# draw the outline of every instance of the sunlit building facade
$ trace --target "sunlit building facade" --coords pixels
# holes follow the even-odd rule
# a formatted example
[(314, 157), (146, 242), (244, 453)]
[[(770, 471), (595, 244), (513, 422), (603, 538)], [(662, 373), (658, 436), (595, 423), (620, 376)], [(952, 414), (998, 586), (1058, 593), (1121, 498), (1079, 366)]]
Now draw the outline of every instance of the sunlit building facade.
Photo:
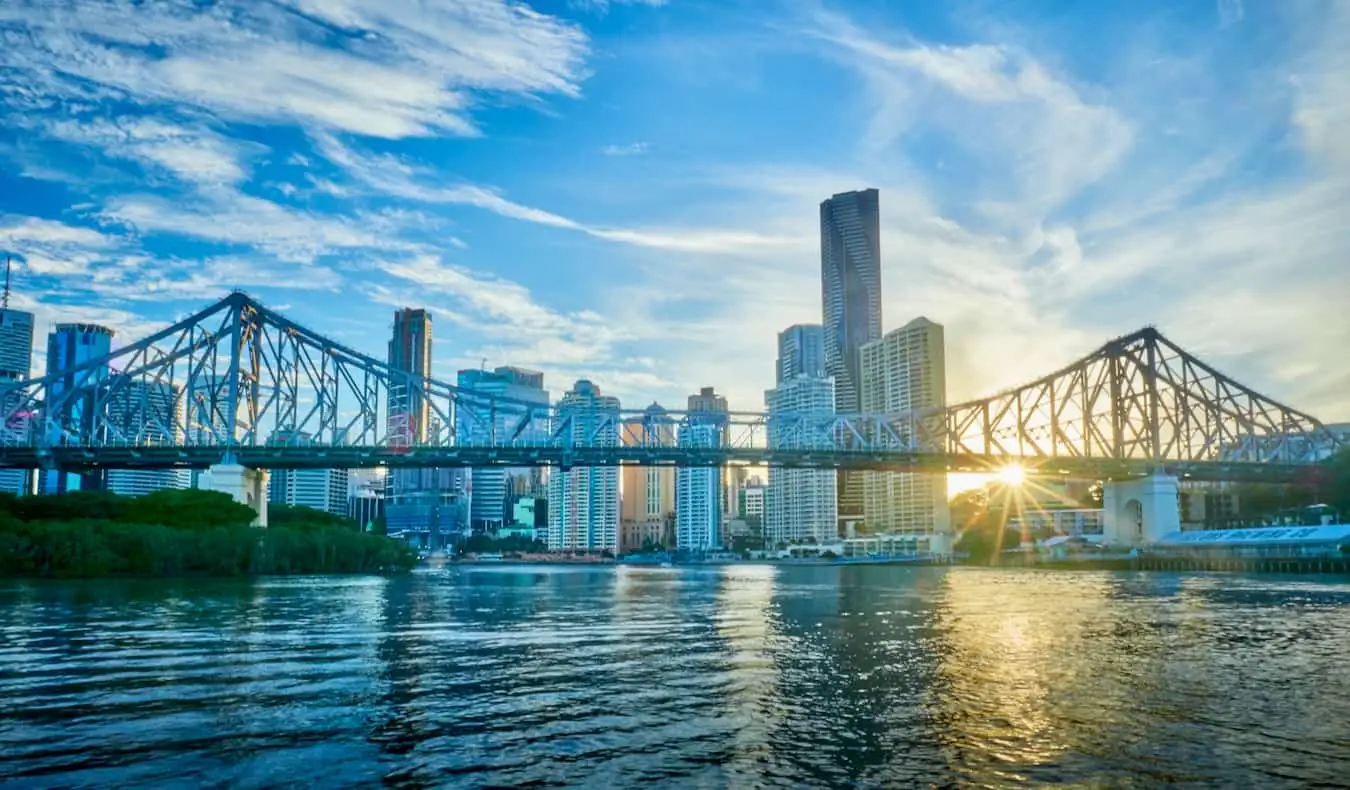
[[(698, 552), (716, 550), (722, 546), (723, 504), (723, 469), (719, 467), (679, 467), (676, 472), (676, 544), (679, 549)], [(713, 387), (703, 387), (700, 392), (689, 397), (686, 423), (679, 429), (678, 442), (681, 448), (715, 448), (723, 445), (728, 419), (728, 406), (726, 398), (717, 394)]]
[[(765, 547), (804, 541), (809, 538), (819, 542), (833, 541), (838, 534), (837, 475), (833, 470), (771, 467), (768, 472), (768, 484), (763, 504)], [(790, 422), (774, 423), (774, 414), (833, 414), (835, 401), (834, 382), (829, 378), (798, 376), (766, 392), (766, 405), (770, 415), (769, 448), (810, 449), (815, 446), (828, 447), (831, 441), (828, 436), (802, 435), (793, 429)]]
[[(620, 504), (619, 471), (616, 467), (574, 467), (552, 471), (548, 484), (548, 525), (542, 538), (550, 550), (619, 551)], [(565, 431), (575, 446), (616, 447), (619, 443), (619, 400), (612, 396), (605, 396), (594, 382), (581, 379), (560, 399), (556, 410), (558, 420), (568, 420)]]
[[(945, 407), (945, 343), (943, 326), (921, 317), (885, 335), (882, 339), (864, 346), (861, 351), (861, 408), (866, 413), (900, 414), (909, 411)], [(874, 533), (949, 534), (950, 525), (945, 474), (864, 472), (864, 503), (868, 531)]]
[[(646, 466), (626, 465), (621, 470), (622, 491), (621, 496), (622, 551), (638, 551), (647, 546), (660, 545), (670, 549), (673, 538), (667, 533), (674, 523), (676, 502), (676, 470), (669, 466)], [(670, 447), (676, 446), (675, 425), (667, 410), (653, 402), (639, 418), (630, 419), (623, 426), (621, 440), (627, 446)]]

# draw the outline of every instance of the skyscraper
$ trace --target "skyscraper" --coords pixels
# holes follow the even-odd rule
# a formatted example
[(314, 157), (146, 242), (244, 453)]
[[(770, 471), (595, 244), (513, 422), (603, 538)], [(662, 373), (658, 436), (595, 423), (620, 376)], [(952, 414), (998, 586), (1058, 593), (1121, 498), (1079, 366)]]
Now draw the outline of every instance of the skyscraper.
[[(639, 551), (650, 545), (671, 546), (666, 530), (675, 515), (675, 469), (669, 466), (645, 466), (627, 465), (622, 467), (621, 517), (622, 551)], [(676, 445), (675, 426), (667, 411), (657, 403), (652, 403), (640, 417), (632, 418), (624, 424), (621, 438), (624, 445), (652, 447), (672, 447)]]
[[(546, 437), (547, 429), (544, 420), (549, 402), (549, 394), (544, 388), (543, 373), (503, 365), (491, 371), (477, 369), (461, 370), (458, 374), (458, 386), (467, 390), (512, 401), (522, 401), (542, 406), (539, 418), (524, 427), (519, 440), (524, 441), (538, 440)], [(471, 469), (470, 526), (477, 531), (494, 531), (510, 523), (508, 496), (511, 488), (508, 481), (516, 476), (538, 477), (538, 468), (509, 468), (497, 466)], [(473, 408), (457, 411), (456, 441), (469, 444), (484, 443), (494, 440), (488, 433), (495, 433), (495, 441), (507, 441), (525, 415), (524, 408), (512, 403), (504, 403), (498, 409)], [(495, 425), (487, 425), (481, 421), (485, 418), (495, 421)]]
[[(574, 467), (552, 471), (548, 485), (548, 526), (543, 539), (550, 550), (578, 549), (619, 551), (619, 470), (614, 467)], [(581, 379), (562, 397), (557, 406), (557, 420), (567, 420), (566, 437), (574, 446), (615, 447), (619, 442), (618, 417), (621, 402), (615, 397), (602, 395), (600, 388), (589, 380)]]
[[(820, 205), (821, 237), (823, 328), (826, 373), (834, 379), (836, 408), (839, 413), (859, 413), (860, 350), (863, 345), (880, 337), (882, 324), (880, 260), (879, 192), (875, 189), (835, 194)], [(840, 520), (860, 519), (863, 515), (861, 480), (858, 473), (839, 471), (838, 508)]]
[[(0, 383), (27, 380), (30, 372), (33, 340), (34, 317), (32, 313), (6, 307), (0, 308)], [(0, 470), (0, 491), (11, 493), (29, 493), (31, 479), (29, 470), (13, 469)], [(27, 420), (16, 420), (0, 428), (14, 437), (14, 441), (26, 441)], [(13, 400), (0, 404), (0, 415), (6, 415), (18, 405), (19, 399), (17, 395)]]
[[(943, 327), (921, 316), (862, 348), (861, 359), (861, 399), (863, 412), (894, 414), (910, 411), (945, 407), (945, 356)], [(872, 532), (904, 533), (923, 536), (948, 535), (950, 528), (945, 475), (867, 471), (864, 477), (864, 495), (866, 522)]]
[(778, 354), (776, 376), (777, 384), (803, 375), (817, 378), (826, 376), (823, 326), (814, 324), (798, 324), (780, 332), (778, 336)]
[[(43, 396), (47, 403), (53, 403), (64, 393), (75, 392), (79, 393), (46, 416), (57, 424), (47, 428), (58, 434), (62, 428), (73, 429), (90, 426), (94, 423), (95, 393), (98, 384), (108, 377), (107, 363), (86, 368), (78, 372), (74, 369), (110, 353), (114, 331), (101, 325), (77, 323), (57, 324), (48, 337), (46, 375), (51, 379)], [(49, 494), (99, 487), (102, 476), (96, 472), (77, 474), (49, 471), (42, 475), (42, 493)], [(61, 440), (57, 434), (46, 438), (55, 444)]]
[[(401, 468), (392, 470), (387, 477), (386, 524), (389, 534), (401, 536), (427, 548), (440, 549), (452, 540), (467, 519), (462, 496), (464, 473), (459, 469)], [(388, 397), (388, 442), (395, 447), (429, 443), (438, 439), (441, 426), (432, 413), (424, 389), (424, 381), (432, 375), (432, 316), (424, 309), (403, 308), (395, 312), (392, 335), (389, 345), (388, 364), (391, 369), (411, 374), (408, 379), (392, 384)]]
[(388, 399), (389, 440), (397, 446), (426, 443), (429, 423), (430, 409), (418, 379), (430, 378), (431, 371), (432, 317), (425, 309), (404, 308), (395, 312), (392, 337), (389, 344), (388, 363), (392, 369), (413, 374), (413, 380), (392, 384)]
[[(819, 542), (832, 540), (838, 535), (837, 474), (831, 470), (771, 467), (764, 508), (766, 548), (814, 537)], [(832, 414), (836, 398), (833, 380), (821, 377), (798, 376), (766, 392), (765, 399), (770, 415), (769, 448), (810, 449), (813, 442), (820, 442), (823, 449), (833, 441), (827, 436), (802, 436), (791, 432), (791, 423), (775, 423), (772, 418), (774, 414)]]
[[(347, 469), (323, 468), (319, 469), (279, 469), (271, 471), (268, 482), (268, 503), (307, 507), (341, 516), (348, 516), (349, 502), (350, 473)], [(312, 437), (305, 432), (277, 431), (270, 437), (268, 443), (276, 445), (303, 446), (312, 443)]]
[[(184, 407), (180, 388), (167, 382), (144, 379), (129, 379), (120, 374), (108, 378), (109, 385), (117, 387), (106, 400), (106, 423), (109, 429), (105, 441), (126, 445), (148, 446), (177, 444), (182, 439)], [(106, 489), (122, 496), (140, 496), (160, 490), (185, 488), (189, 481), (189, 471), (184, 469), (113, 469), (106, 472)]]
[[(722, 547), (723, 498), (722, 494), (723, 472), (722, 467), (679, 467), (676, 472), (676, 544), (678, 548), (693, 551), (712, 551)], [(723, 445), (728, 419), (728, 405), (725, 397), (718, 395), (712, 387), (705, 387), (688, 399), (688, 420), (679, 430), (678, 445), (687, 448), (715, 448)]]

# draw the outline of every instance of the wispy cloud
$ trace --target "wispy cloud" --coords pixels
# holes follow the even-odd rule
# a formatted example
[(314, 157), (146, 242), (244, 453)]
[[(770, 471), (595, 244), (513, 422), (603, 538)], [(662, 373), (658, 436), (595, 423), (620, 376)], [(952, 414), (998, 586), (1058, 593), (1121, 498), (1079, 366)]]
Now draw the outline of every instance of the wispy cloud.
[[(31, 108), (52, 102), (124, 97), (200, 108), (234, 120), (296, 123), (391, 138), (439, 133), (478, 134), (471, 112), (477, 93), (501, 93), (577, 96), (588, 42), (580, 29), (507, 0), (431, 4), (361, 0), (333, 3), (287, 0), (275, 3), (227, 3), (207, 9), (187, 0), (147, 4), (128, 0), (89, 0), (61, 3), (21, 0), (0, 8), (0, 29), (17, 33), (0, 54), (0, 63), (8, 67), (11, 100)], [(338, 48), (324, 45), (336, 32), (344, 43)]]
[(612, 144), (604, 146), (601, 151), (604, 155), (617, 157), (634, 156), (646, 153), (649, 147), (647, 142), (638, 141), (624, 145), (618, 145)]

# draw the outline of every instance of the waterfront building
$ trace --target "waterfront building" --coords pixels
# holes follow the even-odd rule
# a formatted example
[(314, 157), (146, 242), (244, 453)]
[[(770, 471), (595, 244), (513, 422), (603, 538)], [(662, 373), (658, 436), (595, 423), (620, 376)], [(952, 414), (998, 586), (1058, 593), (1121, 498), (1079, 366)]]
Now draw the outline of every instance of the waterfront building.
[(347, 515), (359, 524), (363, 530), (371, 531), (379, 520), (385, 517), (386, 469), (359, 469), (350, 471), (348, 486), (348, 504)]
[[(835, 540), (839, 528), (837, 506), (837, 476), (833, 470), (800, 469), (770, 466), (767, 488), (763, 505), (765, 547), (770, 548), (811, 538), (821, 543)], [(832, 414), (836, 400), (833, 380), (829, 378), (798, 376), (765, 393), (770, 425), (768, 437), (769, 448), (796, 449), (828, 448), (832, 442), (830, 435), (801, 435), (789, 421), (775, 422), (774, 415), (815, 414)]]
[[(93, 424), (95, 417), (96, 391), (99, 384), (109, 376), (106, 362), (77, 370), (74, 369), (110, 354), (114, 331), (101, 325), (81, 323), (64, 323), (56, 325), (47, 338), (46, 372), (49, 380), (43, 399), (52, 404), (64, 393), (79, 393), (48, 414), (49, 422), (55, 423), (47, 428), (54, 434), (47, 437), (48, 441), (58, 444), (61, 427), (75, 428)], [(78, 474), (47, 470), (41, 476), (41, 494), (55, 494), (84, 489), (99, 489), (102, 484), (102, 475), (97, 472)]]
[[(268, 482), (268, 502), (297, 507), (307, 507), (341, 516), (347, 516), (350, 508), (349, 497), (349, 472), (345, 469), (276, 469), (270, 471)], [(304, 446), (313, 443), (311, 435), (301, 431), (276, 431), (267, 443), (271, 445)]]
[[(880, 338), (882, 329), (879, 206), (879, 193), (875, 188), (835, 195), (820, 204), (823, 337), (826, 374), (835, 380), (835, 408), (838, 413), (856, 413), (861, 411), (860, 390), (860, 350), (866, 344)], [(864, 518), (862, 478), (858, 472), (841, 470), (838, 474), (838, 513), (842, 521), (855, 522)]]
[[(388, 534), (399, 536), (420, 547), (434, 549), (444, 548), (463, 532), (468, 519), (466, 473), (458, 469), (418, 468), (392, 469), (386, 478), (385, 516)], [(439, 441), (443, 426), (431, 410), (424, 388), (432, 372), (433, 323), (431, 314), (425, 309), (403, 308), (395, 311), (387, 361), (391, 370), (409, 375), (392, 383), (388, 394), (387, 423), (389, 444), (394, 447), (432, 444)]]
[(824, 329), (820, 324), (799, 324), (782, 331), (778, 336), (778, 353), (776, 369), (776, 384), (801, 376), (822, 378), (827, 376), (825, 360)]
[[(707, 552), (722, 548), (723, 497), (722, 493), (723, 471), (721, 467), (681, 467), (676, 470), (676, 547), (686, 551)], [(705, 387), (688, 399), (687, 419), (678, 431), (678, 445), (683, 448), (717, 448), (724, 444), (729, 411), (726, 398), (716, 393), (713, 387)]]
[[(182, 440), (184, 407), (181, 388), (167, 382), (144, 379), (129, 379), (119, 374), (105, 380), (112, 390), (106, 401), (106, 424), (108, 429), (105, 441), (124, 445), (147, 446), (178, 444)], [(191, 474), (185, 469), (111, 469), (106, 472), (105, 486), (108, 491), (125, 496), (142, 496), (159, 490), (187, 488)]]
[[(864, 345), (861, 351), (861, 408), (866, 413), (902, 414), (909, 411), (942, 408), (946, 407), (944, 331), (941, 326), (921, 316), (877, 341)], [(941, 474), (908, 473), (869, 471), (864, 474), (865, 521), (870, 532), (920, 535), (950, 535), (950, 519), (945, 476)]]
[[(617, 552), (619, 548), (619, 470), (614, 467), (573, 467), (556, 470), (550, 475), (548, 486), (548, 525), (543, 538), (550, 550), (584, 550)], [(557, 420), (565, 421), (563, 439), (579, 447), (617, 447), (619, 442), (619, 399), (601, 394), (600, 388), (589, 380), (581, 379), (560, 399), (556, 409)]]
[[(27, 380), (30, 373), (33, 345), (34, 314), (6, 307), (0, 308), (0, 384)], [(13, 469), (0, 469), (0, 492), (19, 494), (30, 494), (33, 478), (31, 470)], [(11, 435), (12, 441), (21, 442), (27, 440), (28, 422), (25, 418), (0, 427), (0, 431)], [(0, 408), (6, 414), (18, 404), (17, 395), (15, 400), (0, 404)]]
[[(457, 383), (460, 388), (474, 393), (540, 406), (539, 419), (526, 425), (518, 439), (523, 442), (538, 442), (547, 436), (547, 424), (544, 420), (549, 403), (549, 394), (544, 388), (543, 373), (503, 365), (492, 370), (472, 369), (458, 371)], [(528, 479), (537, 476), (537, 469), (494, 466), (471, 469), (470, 474), (470, 525), (475, 532), (494, 532), (510, 522), (510, 495), (515, 486), (513, 479), (520, 477)], [(525, 417), (525, 408), (512, 403), (504, 403), (495, 409), (475, 405), (457, 412), (456, 441), (468, 444), (506, 441)]]
[[(625, 465), (621, 471), (621, 550), (625, 552), (641, 550), (644, 545), (661, 545), (670, 549), (673, 537), (667, 534), (673, 527), (676, 508), (676, 469), (670, 466), (647, 466)], [(626, 421), (622, 427), (621, 442), (627, 446), (660, 447), (676, 447), (675, 422), (661, 405), (654, 402), (639, 416)]]
[(737, 517), (748, 522), (754, 520), (762, 525), (765, 512), (765, 505), (767, 489), (763, 484), (748, 484), (739, 490), (738, 505), (736, 511)]

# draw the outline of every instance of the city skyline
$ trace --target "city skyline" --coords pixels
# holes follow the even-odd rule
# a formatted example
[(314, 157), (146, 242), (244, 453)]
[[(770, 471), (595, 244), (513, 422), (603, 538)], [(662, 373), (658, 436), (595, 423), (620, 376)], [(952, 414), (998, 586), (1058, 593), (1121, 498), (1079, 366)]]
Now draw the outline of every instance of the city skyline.
[[(239, 286), (305, 323), (378, 358), (391, 307), (426, 306), (441, 323), (433, 370), (442, 381), (480, 362), (538, 369), (558, 383), (589, 377), (627, 402), (673, 402), (712, 383), (737, 410), (752, 410), (772, 381), (773, 336), (790, 324), (819, 322), (816, 205), (838, 191), (879, 188), (884, 280), (906, 284), (886, 291), (883, 314), (899, 319), (925, 314), (948, 328), (949, 400), (958, 403), (1031, 379), (1093, 349), (1104, 339), (1151, 323), (1234, 377), (1329, 422), (1350, 418), (1350, 372), (1330, 368), (1350, 334), (1333, 297), (1350, 287), (1338, 257), (1350, 232), (1334, 220), (1350, 207), (1350, 155), (1333, 131), (1346, 105), (1330, 76), (1344, 72), (1349, 10), (1334, 5), (1167, 12), (1160, 5), (1083, 9), (1051, 21), (1013, 8), (996, 17), (964, 7), (895, 11), (842, 2), (811, 9), (773, 3), (752, 20), (745, 4), (670, 3), (612, 4), (607, 13), (539, 2), (529, 17), (505, 4), (381, 15), (356, 2), (337, 26), (382, 35), (388, 49), (325, 50), (301, 19), (259, 8), (240, 18), (238, 40), (185, 11), (171, 24), (122, 3), (99, 3), (59, 24), (42, 4), (22, 5), (0, 25), (34, 34), (2, 55), (8, 84), (36, 86), (53, 104), (40, 108), (11, 93), (2, 110), (16, 122), (0, 135), (7, 189), (0, 192), (0, 245), (16, 254), (14, 308), (37, 314), (34, 355), (56, 320), (106, 324), (125, 343)], [(377, 66), (409, 90), (395, 97), (372, 87)], [(202, 77), (228, 66), (250, 90), (234, 90)], [(519, 55), (518, 71), (493, 70), (491, 52)], [(163, 50), (152, 58), (127, 31), (144, 30)], [(440, 53), (412, 32), (438, 29)], [(316, 56), (304, 64), (283, 56), (295, 45)], [(334, 100), (317, 107), (310, 86), (325, 86)], [(1115, 30), (1112, 40), (1055, 34)]]

